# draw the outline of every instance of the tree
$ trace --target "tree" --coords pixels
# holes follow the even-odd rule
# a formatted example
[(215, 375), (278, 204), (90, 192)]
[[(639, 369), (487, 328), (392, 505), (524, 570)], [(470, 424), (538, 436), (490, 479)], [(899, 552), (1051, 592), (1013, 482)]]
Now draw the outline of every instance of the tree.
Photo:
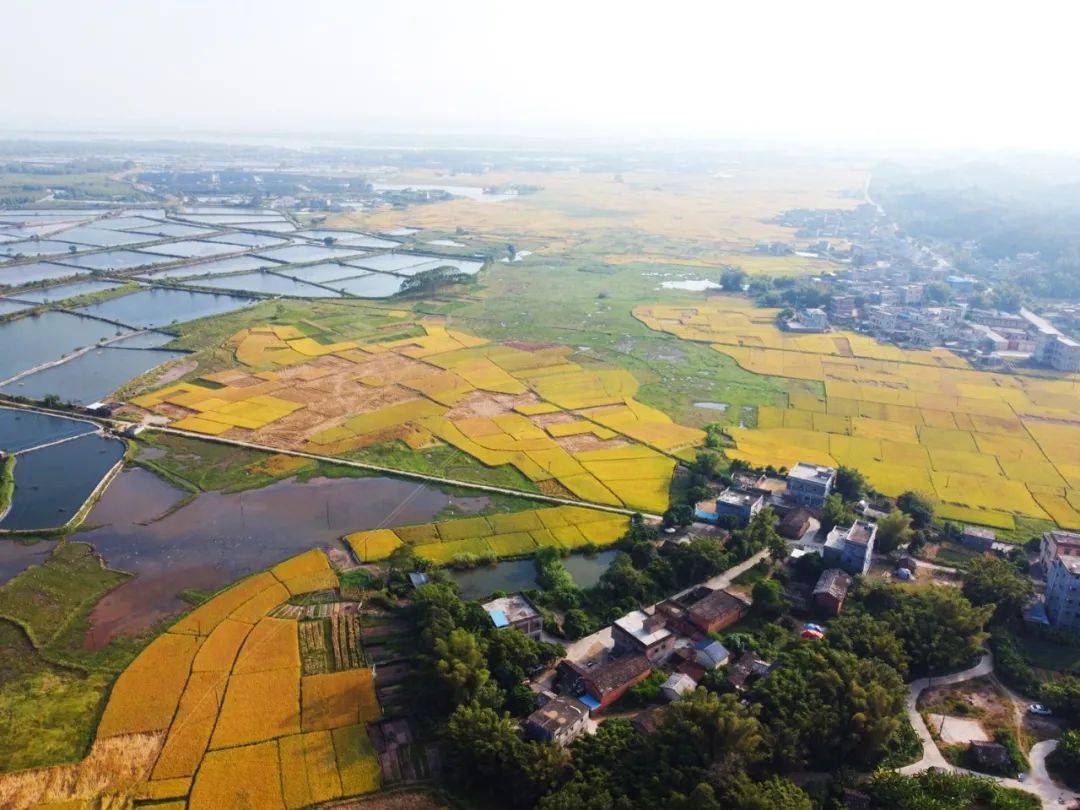
[(873, 615), (887, 624), (903, 644), (909, 663), (910, 677), (954, 672), (970, 666), (977, 657), (986, 635), (984, 627), (993, 611), (993, 606), (974, 607), (957, 589), (943, 588), (905, 592), (880, 582), (863, 588), (856, 594), (857, 601)]
[(826, 532), (830, 531), (837, 525), (843, 526), (851, 524), (854, 520), (855, 516), (851, 509), (845, 504), (842, 498), (837, 492), (826, 497), (822, 510), (821, 525), (822, 530)]
[(778, 775), (761, 782), (753, 782), (743, 773), (731, 780), (728, 794), (729, 806), (742, 810), (773, 810), (778, 807), (787, 810), (812, 810), (813, 804), (808, 794), (789, 780)]
[(975, 606), (994, 605), (994, 621), (1002, 621), (1019, 614), (1034, 593), (1033, 583), (1028, 577), (1023, 575), (1009, 562), (992, 556), (982, 556), (973, 559), (969, 562), (962, 590), (963, 595)]
[(753, 611), (764, 618), (774, 619), (779, 617), (783, 611), (782, 587), (779, 582), (771, 578), (764, 578), (755, 583), (752, 590)]
[(837, 471), (834, 488), (846, 502), (857, 502), (864, 496), (867, 486), (866, 480), (862, 473), (856, 469), (841, 465)]
[(490, 677), (484, 652), (476, 637), (462, 628), (455, 628), (447, 637), (437, 639), (434, 644), (435, 669), (449, 693), (450, 701), (454, 704), (463, 704), (475, 699)]
[(696, 453), (695, 459), (690, 465), (690, 469), (692, 473), (706, 479), (713, 479), (719, 474), (720, 459), (717, 453), (706, 450), (701, 450)]
[(566, 654), (561, 645), (552, 644), (532, 639), (514, 628), (504, 628), (495, 631), (488, 637), (487, 652), (487, 665), (493, 675), (505, 689), (509, 689), (525, 680), (529, 673), (552, 662)]
[(1080, 677), (1068, 675), (1055, 680), (1044, 685), (1041, 695), (1042, 701), (1046, 704), (1056, 713), (1061, 715), (1075, 725), (1080, 725)]
[(829, 646), (842, 651), (852, 653), (861, 659), (872, 658), (879, 660), (895, 669), (902, 677), (906, 676), (908, 669), (908, 660), (903, 644), (886, 622), (876, 619), (867, 612), (855, 610), (850, 610), (830, 622), (826, 642)]
[(518, 737), (516, 725), (507, 715), (470, 703), (458, 707), (449, 718), (446, 737), (447, 754), (450, 761), (449, 775), (463, 786), (500, 798), (501, 802), (522, 807), (533, 807), (540, 796), (554, 788), (566, 763), (566, 753), (551, 743), (526, 743)]
[(1080, 730), (1072, 729), (1066, 731), (1061, 734), (1057, 748), (1047, 757), (1047, 762), (1055, 772), (1065, 778), (1070, 787), (1080, 787)]
[(730, 292), (741, 292), (746, 280), (746, 273), (740, 269), (736, 268), (726, 268), (721, 275), (720, 284), (723, 290)]
[(761, 706), (761, 720), (771, 731), (775, 764), (785, 768), (800, 768), (808, 764), (816, 768), (831, 769), (850, 763), (868, 766), (875, 764), (883, 754), (889, 741), (903, 722), (905, 691), (900, 675), (891, 667), (877, 660), (857, 658), (854, 654), (834, 649), (825, 644), (801, 642), (778, 656), (774, 671), (755, 685), (752, 696)]
[(663, 519), (665, 527), (682, 526), (687, 526), (692, 524), (694, 520), (694, 510), (693, 506), (686, 504), (677, 504), (668, 509), (664, 514)]
[(875, 541), (876, 550), (882, 553), (888, 553), (907, 543), (912, 537), (911, 516), (894, 508), (889, 514), (879, 520), (877, 524), (878, 528)]
[(933, 515), (933, 504), (926, 496), (914, 491), (906, 491), (897, 498), (897, 507), (912, 517), (914, 527), (918, 529), (928, 528), (932, 523)]

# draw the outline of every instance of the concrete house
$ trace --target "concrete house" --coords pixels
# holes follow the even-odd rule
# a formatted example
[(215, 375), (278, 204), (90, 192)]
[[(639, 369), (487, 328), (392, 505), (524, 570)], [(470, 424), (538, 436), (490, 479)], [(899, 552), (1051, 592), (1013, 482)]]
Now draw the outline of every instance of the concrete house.
[(964, 525), (961, 536), (961, 543), (965, 546), (979, 551), (986, 552), (990, 551), (996, 539), (996, 536), (993, 530), (983, 527)]
[(543, 628), (543, 621), (540, 613), (527, 597), (520, 593), (516, 593), (487, 602), (482, 605), (483, 609), (487, 612), (494, 626), (499, 629), (509, 627), (516, 629), (533, 639), (539, 639)]
[(1044, 574), (1048, 576), (1054, 559), (1061, 556), (1080, 556), (1080, 533), (1058, 530), (1043, 533), (1040, 549), (1039, 562)]
[(665, 660), (675, 647), (676, 637), (666, 626), (664, 614), (656, 613), (650, 615), (638, 609), (615, 621), (612, 627), (612, 635), (615, 654), (641, 654), (652, 664)]
[(836, 526), (828, 534), (823, 552), (824, 562), (830, 566), (840, 568), (854, 575), (865, 574), (870, 566), (877, 529), (876, 524), (868, 521), (856, 520), (848, 527)]
[(545, 742), (552, 742), (565, 747), (586, 729), (590, 711), (582, 702), (573, 697), (561, 696), (551, 700), (531, 714), (526, 720), (524, 726), (527, 737)]
[(1045, 601), (1046, 614), (1051, 624), (1057, 627), (1072, 630), (1080, 630), (1080, 556), (1063, 555), (1056, 558), (1050, 568), (1047, 578)]
[(798, 462), (789, 472), (787, 478), (789, 498), (802, 505), (812, 509), (820, 509), (831, 492), (836, 479), (836, 469), (802, 462)]
[(731, 518), (744, 527), (764, 507), (765, 497), (760, 493), (729, 487), (722, 492), (714, 499), (699, 502), (695, 507), (695, 519), (715, 523), (722, 518)]

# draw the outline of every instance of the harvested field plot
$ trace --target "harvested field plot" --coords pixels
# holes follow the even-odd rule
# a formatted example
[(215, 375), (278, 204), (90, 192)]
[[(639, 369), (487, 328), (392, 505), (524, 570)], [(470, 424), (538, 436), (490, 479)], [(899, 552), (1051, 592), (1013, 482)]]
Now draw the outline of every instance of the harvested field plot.
[(1047, 378), (976, 371), (948, 350), (910, 351), (879, 343), (866, 336), (844, 333), (797, 335), (780, 331), (775, 325), (776, 310), (757, 309), (743, 299), (719, 297), (700, 307), (645, 306), (633, 314), (650, 328), (711, 345), (750, 371), (822, 384), (824, 398), (791, 391), (788, 408), (760, 408), (757, 428), (731, 428), (737, 447), (728, 454), (757, 465), (791, 466), (796, 460), (857, 467), (883, 493), (894, 496), (907, 489), (919, 489), (941, 502), (941, 516), (1008, 529), (1014, 527), (1013, 515), (1052, 520), (1069, 529), (1079, 526), (1076, 459), (1080, 457), (1080, 383), (1075, 377)]
[(359, 532), (346, 536), (346, 541), (360, 560), (370, 561), (384, 558), (403, 543), (413, 545), (417, 554), (437, 564), (448, 564), (461, 555), (508, 557), (529, 555), (542, 545), (574, 549), (590, 543), (598, 546), (609, 545), (622, 537), (629, 527), (629, 518), (597, 510), (566, 506), (526, 511), (486, 518), (466, 518), (438, 523)]
[[(704, 432), (676, 424), (662, 412), (636, 401), (637, 380), (624, 370), (586, 368), (569, 360), (570, 348), (550, 346), (528, 349), (491, 343), (433, 321), (401, 322), (424, 334), (387, 341), (319, 340), (294, 327), (256, 327), (235, 334), (225, 345), (242, 368), (235, 372), (179, 383), (133, 399), (130, 404), (173, 418), (175, 428), (329, 455), (341, 455), (397, 440), (415, 451), (448, 444), (490, 467), (510, 466), (545, 490), (591, 502), (658, 512), (666, 510), (675, 456), (703, 443)], [(393, 544), (393, 538), (385, 535), (367, 537), (369, 543)], [(473, 553), (491, 553), (486, 546), (473, 549)]]

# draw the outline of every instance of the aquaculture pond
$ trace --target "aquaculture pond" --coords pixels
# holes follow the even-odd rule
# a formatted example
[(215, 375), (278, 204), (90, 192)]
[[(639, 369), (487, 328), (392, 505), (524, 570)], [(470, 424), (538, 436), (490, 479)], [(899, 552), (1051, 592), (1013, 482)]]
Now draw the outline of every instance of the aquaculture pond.
[(65, 362), (22, 377), (0, 388), (0, 392), (13, 396), (19, 396), (42, 401), (47, 395), (54, 394), (64, 401), (79, 404), (87, 404), (102, 400), (129, 381), (163, 363), (185, 356), (183, 352), (154, 349), (99, 347)]
[(73, 518), (111, 468), (123, 458), (124, 444), (117, 439), (91, 434), (21, 454), (17, 458), (15, 466), (15, 488), (10, 508), (0, 521), (0, 530), (42, 530), (62, 527)]
[[(460, 587), (462, 598), (470, 600), (483, 599), (498, 591), (512, 592), (539, 588), (536, 576), (536, 567), (532, 559), (502, 561), (496, 564), (463, 571), (448, 571), (449, 577)], [(580, 588), (587, 588), (597, 583), (616, 555), (616, 551), (606, 551), (591, 555), (571, 555), (562, 561)]]
[(275, 266), (275, 262), (246, 255), (242, 255), (213, 261), (161, 270), (142, 275), (155, 279), (165, 279), (204, 276), (216, 274), (258, 270), (266, 267)]
[(113, 324), (91, 318), (53, 311), (33, 314), (0, 324), (0, 380), (5, 381), (19, 373), (49, 362), (57, 360), (79, 348), (89, 347), (128, 331)]
[(97, 293), (116, 288), (123, 285), (116, 282), (88, 280), (50, 287), (19, 292), (15, 297), (21, 300), (42, 303), (58, 302), (75, 297)]
[(338, 297), (338, 294), (324, 288), (270, 273), (258, 272), (226, 276), (209, 280), (197, 279), (189, 283), (202, 287), (296, 297), (317, 298)]
[(86, 421), (45, 414), (19, 408), (0, 407), (0, 450), (4, 453), (15, 453), (63, 439), (94, 432), (98, 428), (94, 424)]
[(11, 266), (0, 265), (0, 285), (13, 287), (17, 287), (42, 281), (89, 275), (91, 270), (76, 267), (44, 262), (34, 262), (34, 263)]
[(251, 299), (221, 294), (194, 292), (162, 288), (152, 288), (82, 308), (77, 311), (141, 328), (155, 328), (178, 322), (183, 322), (237, 310), (252, 303)]
[(154, 253), (126, 250), (115, 250), (98, 253), (94, 253), (58, 260), (69, 266), (104, 271), (116, 271), (176, 262), (178, 258)]
[(380, 298), (392, 296), (400, 291), (404, 283), (404, 279), (392, 275), (373, 273), (349, 279), (327, 282), (327, 286), (352, 295), (370, 298)]
[(379, 477), (280, 481), (261, 489), (238, 493), (206, 492), (167, 514), (163, 514), (188, 496), (143, 468), (132, 468), (119, 475), (88, 515), (78, 539), (92, 543), (111, 567), (133, 572), (137, 575), (104, 598), (94, 609), (87, 643), (99, 647), (118, 634), (138, 632), (187, 607), (176, 593), (190, 587), (213, 591), (253, 571), (260, 570), (310, 548), (338, 544), (341, 535), (382, 526), (391, 515), (394, 525), (429, 522), (452, 502), (464, 513), (475, 512), (489, 502), (487, 498), (452, 498), (437, 489), (397, 479)]

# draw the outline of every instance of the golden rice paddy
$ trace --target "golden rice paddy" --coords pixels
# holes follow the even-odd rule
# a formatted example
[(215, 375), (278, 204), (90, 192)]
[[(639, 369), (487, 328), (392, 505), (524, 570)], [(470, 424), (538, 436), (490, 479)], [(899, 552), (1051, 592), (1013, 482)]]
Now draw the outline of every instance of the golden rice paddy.
[[(510, 465), (547, 492), (588, 502), (660, 513), (668, 507), (668, 491), (677, 456), (703, 443), (704, 432), (674, 423), (667, 415), (635, 400), (639, 382), (624, 370), (587, 368), (569, 360), (569, 347), (550, 346), (531, 348), (491, 343), (432, 321), (421, 321), (422, 335), (389, 341), (320, 343), (292, 328), (262, 327), (243, 330), (227, 342), (239, 363), (247, 367), (175, 384), (131, 400), (132, 404), (173, 418), (173, 427), (207, 435), (249, 440), (285, 449), (300, 449), (323, 455), (338, 455), (395, 439), (417, 450), (445, 442), (490, 467)], [(287, 463), (275, 460), (275, 470)]]
[(790, 466), (800, 460), (835, 466), (841, 464), (861, 469), (875, 488), (890, 496), (915, 488), (939, 500), (942, 517), (1012, 529), (1014, 515), (1051, 520), (1066, 528), (1080, 528), (1080, 468), (1080, 379), (1076, 375), (1056, 378), (980, 372), (947, 350), (910, 351), (847, 332), (805, 335), (786, 333), (775, 326), (776, 309), (758, 309), (744, 299), (717, 297), (697, 307), (646, 306), (633, 314), (651, 328), (709, 344), (750, 371), (821, 384), (823, 396), (792, 388), (788, 408), (760, 407), (757, 428), (730, 428), (737, 447), (728, 454), (756, 465)]
[(135, 795), (145, 801), (174, 800), (191, 808), (266, 806), (295, 808), (376, 790), (380, 785), (380, 768), (364, 726), (381, 715), (370, 669), (357, 669), (302, 678), (296, 622), (265, 615), (294, 594), (336, 586), (337, 580), (323, 552), (311, 551), (242, 581), (214, 596), (149, 645), (117, 680), (99, 726), (98, 741), (142, 731), (164, 734), (164, 744)]
[(436, 564), (448, 564), (461, 555), (509, 557), (530, 555), (539, 547), (550, 546), (572, 550), (590, 543), (599, 546), (610, 545), (622, 537), (628, 529), (629, 521), (627, 517), (602, 511), (570, 506), (562, 506), (487, 517), (464, 518), (437, 523), (358, 532), (346, 536), (345, 540), (361, 561), (382, 560), (401, 545), (410, 545), (418, 555)]

